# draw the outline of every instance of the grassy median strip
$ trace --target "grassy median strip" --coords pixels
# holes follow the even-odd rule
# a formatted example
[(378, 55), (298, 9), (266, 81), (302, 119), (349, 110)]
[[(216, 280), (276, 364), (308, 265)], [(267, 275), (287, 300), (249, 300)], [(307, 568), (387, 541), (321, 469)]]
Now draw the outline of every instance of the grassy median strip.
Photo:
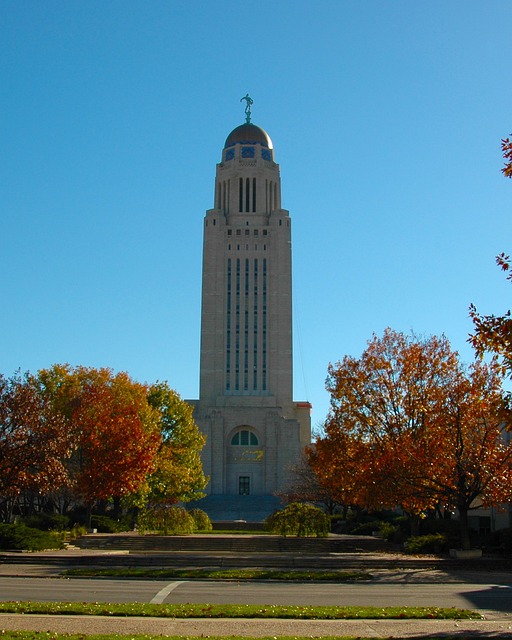
[(357, 607), (311, 606), (237, 605), (117, 603), (15, 602), (0, 602), (0, 613), (31, 614), (111, 616), (127, 617), (131, 616), (163, 618), (266, 618), (322, 620), (357, 619), (481, 619), (480, 615), (474, 611), (451, 608), (429, 607)]
[(291, 570), (253, 569), (189, 569), (133, 567), (111, 567), (107, 568), (77, 568), (68, 570), (62, 573), (69, 577), (105, 577), (151, 579), (184, 579), (188, 580), (199, 579), (236, 580), (257, 580), (310, 581), (346, 582), (371, 580), (372, 576), (369, 572), (359, 571), (335, 570), (329, 571)]

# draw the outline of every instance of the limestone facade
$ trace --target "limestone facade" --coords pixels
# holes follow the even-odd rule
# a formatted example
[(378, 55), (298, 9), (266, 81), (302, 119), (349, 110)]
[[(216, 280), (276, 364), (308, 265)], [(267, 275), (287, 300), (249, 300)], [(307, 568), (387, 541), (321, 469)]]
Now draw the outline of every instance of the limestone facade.
[(216, 171), (214, 207), (206, 212), (204, 223), (201, 335), (200, 388), (199, 400), (193, 401), (195, 421), (208, 439), (203, 454), (204, 471), (211, 478), (206, 492), (213, 495), (271, 495), (285, 485), (290, 466), (299, 461), (303, 448), (311, 441), (310, 403), (293, 401), (291, 222), (289, 212), (281, 207), (281, 183), (279, 165), (275, 163), (272, 141), (262, 128), (247, 123), (234, 129), (227, 138)]

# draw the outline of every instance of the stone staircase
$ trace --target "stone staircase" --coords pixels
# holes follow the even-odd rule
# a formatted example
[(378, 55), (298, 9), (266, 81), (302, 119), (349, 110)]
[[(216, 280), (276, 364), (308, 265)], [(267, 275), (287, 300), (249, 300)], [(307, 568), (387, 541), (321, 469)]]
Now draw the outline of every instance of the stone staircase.
[(196, 552), (249, 554), (254, 553), (286, 553), (327, 555), (333, 553), (372, 553), (389, 550), (391, 546), (384, 540), (368, 536), (335, 535), (324, 538), (304, 538), (282, 537), (270, 535), (222, 535), (218, 534), (179, 536), (141, 535), (128, 533), (124, 534), (89, 534), (78, 539), (75, 544), (83, 549), (126, 551), (133, 553), (168, 552)]
[(282, 507), (280, 500), (276, 496), (270, 495), (231, 495), (227, 494), (219, 495), (211, 495), (206, 496), (200, 500), (186, 504), (188, 509), (195, 508), (201, 509), (206, 512), (213, 523), (220, 522), (230, 522), (243, 521), (251, 523), (260, 523), (266, 519), (272, 513)]

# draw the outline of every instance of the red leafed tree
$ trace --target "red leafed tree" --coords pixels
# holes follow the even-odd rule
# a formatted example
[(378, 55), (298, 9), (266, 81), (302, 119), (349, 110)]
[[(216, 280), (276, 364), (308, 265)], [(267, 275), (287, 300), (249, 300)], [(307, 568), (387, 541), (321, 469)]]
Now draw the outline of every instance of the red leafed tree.
[[(469, 341), (475, 349), (478, 356), (483, 357), (485, 353), (493, 354), (500, 363), (502, 369), (502, 373), (512, 376), (512, 318), (510, 309), (502, 316), (479, 314), (475, 306), (471, 304), (470, 309), (470, 317), (472, 318), (475, 329), (474, 334), (470, 335)], [(502, 253), (495, 258), (498, 265), (503, 271), (507, 273), (507, 279), (512, 282), (512, 269), (510, 257)]]
[[(469, 341), (475, 349), (478, 356), (482, 357), (486, 353), (492, 353), (501, 364), (503, 373), (512, 376), (512, 319), (510, 310), (500, 316), (479, 314), (475, 305), (471, 304), (470, 309), (470, 315), (475, 327), (475, 333), (469, 336)], [(504, 176), (512, 179), (512, 141), (510, 137), (502, 140), (502, 149), (505, 165), (502, 169)], [(512, 270), (510, 257), (503, 252), (495, 258), (498, 266), (507, 273), (507, 279), (512, 282)]]
[(40, 394), (38, 385), (31, 375), (7, 377), (0, 376), (0, 499), (2, 503), (2, 517), (6, 520), (10, 519), (13, 507), (22, 494), (30, 493), (34, 495), (45, 496), (53, 487), (67, 484), (67, 474), (64, 462), (70, 451), (71, 441), (64, 417), (55, 412), (48, 401)]
[(382, 338), (374, 336), (359, 359), (348, 357), (330, 367), (327, 388), (331, 395), (331, 407), (325, 426), (325, 437), (319, 438), (310, 453), (311, 464), (320, 478), (336, 487), (341, 502), (372, 508), (401, 506), (412, 515), (441, 506), (459, 511), (462, 547), (469, 548), (468, 511), (479, 504), (499, 504), (512, 499), (512, 445), (502, 438), (503, 421), (506, 416), (500, 376), (494, 367), (478, 363), (466, 371), (445, 338), (418, 339), (387, 329)]
[(156, 454), (161, 440), (158, 412), (147, 404), (147, 386), (135, 382), (125, 373), (114, 374), (110, 369), (99, 369), (80, 367), (73, 369), (66, 365), (57, 365), (50, 369), (39, 372), (39, 379), (44, 390), (52, 399), (54, 407), (66, 417), (74, 440), (75, 452), (66, 462), (76, 495), (91, 509), (96, 501), (122, 497), (140, 490), (154, 466)]
[(502, 148), (503, 156), (505, 161), (505, 165), (502, 169), (503, 174), (507, 177), (512, 178), (512, 141), (509, 136), (508, 138), (502, 140)]

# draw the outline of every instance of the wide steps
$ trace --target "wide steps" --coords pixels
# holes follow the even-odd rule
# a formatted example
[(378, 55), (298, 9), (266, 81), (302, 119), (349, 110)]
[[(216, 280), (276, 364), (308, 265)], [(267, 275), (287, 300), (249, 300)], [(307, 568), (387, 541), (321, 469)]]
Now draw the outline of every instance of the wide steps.
[(78, 539), (75, 544), (83, 549), (120, 550), (132, 552), (149, 552), (153, 551), (164, 552), (201, 552), (272, 553), (294, 553), (315, 554), (376, 552), (390, 549), (390, 545), (384, 540), (367, 536), (346, 536), (342, 535), (325, 538), (302, 538), (271, 536), (258, 536), (242, 535), (238, 536), (208, 535), (173, 536), (120, 534), (89, 534)]

